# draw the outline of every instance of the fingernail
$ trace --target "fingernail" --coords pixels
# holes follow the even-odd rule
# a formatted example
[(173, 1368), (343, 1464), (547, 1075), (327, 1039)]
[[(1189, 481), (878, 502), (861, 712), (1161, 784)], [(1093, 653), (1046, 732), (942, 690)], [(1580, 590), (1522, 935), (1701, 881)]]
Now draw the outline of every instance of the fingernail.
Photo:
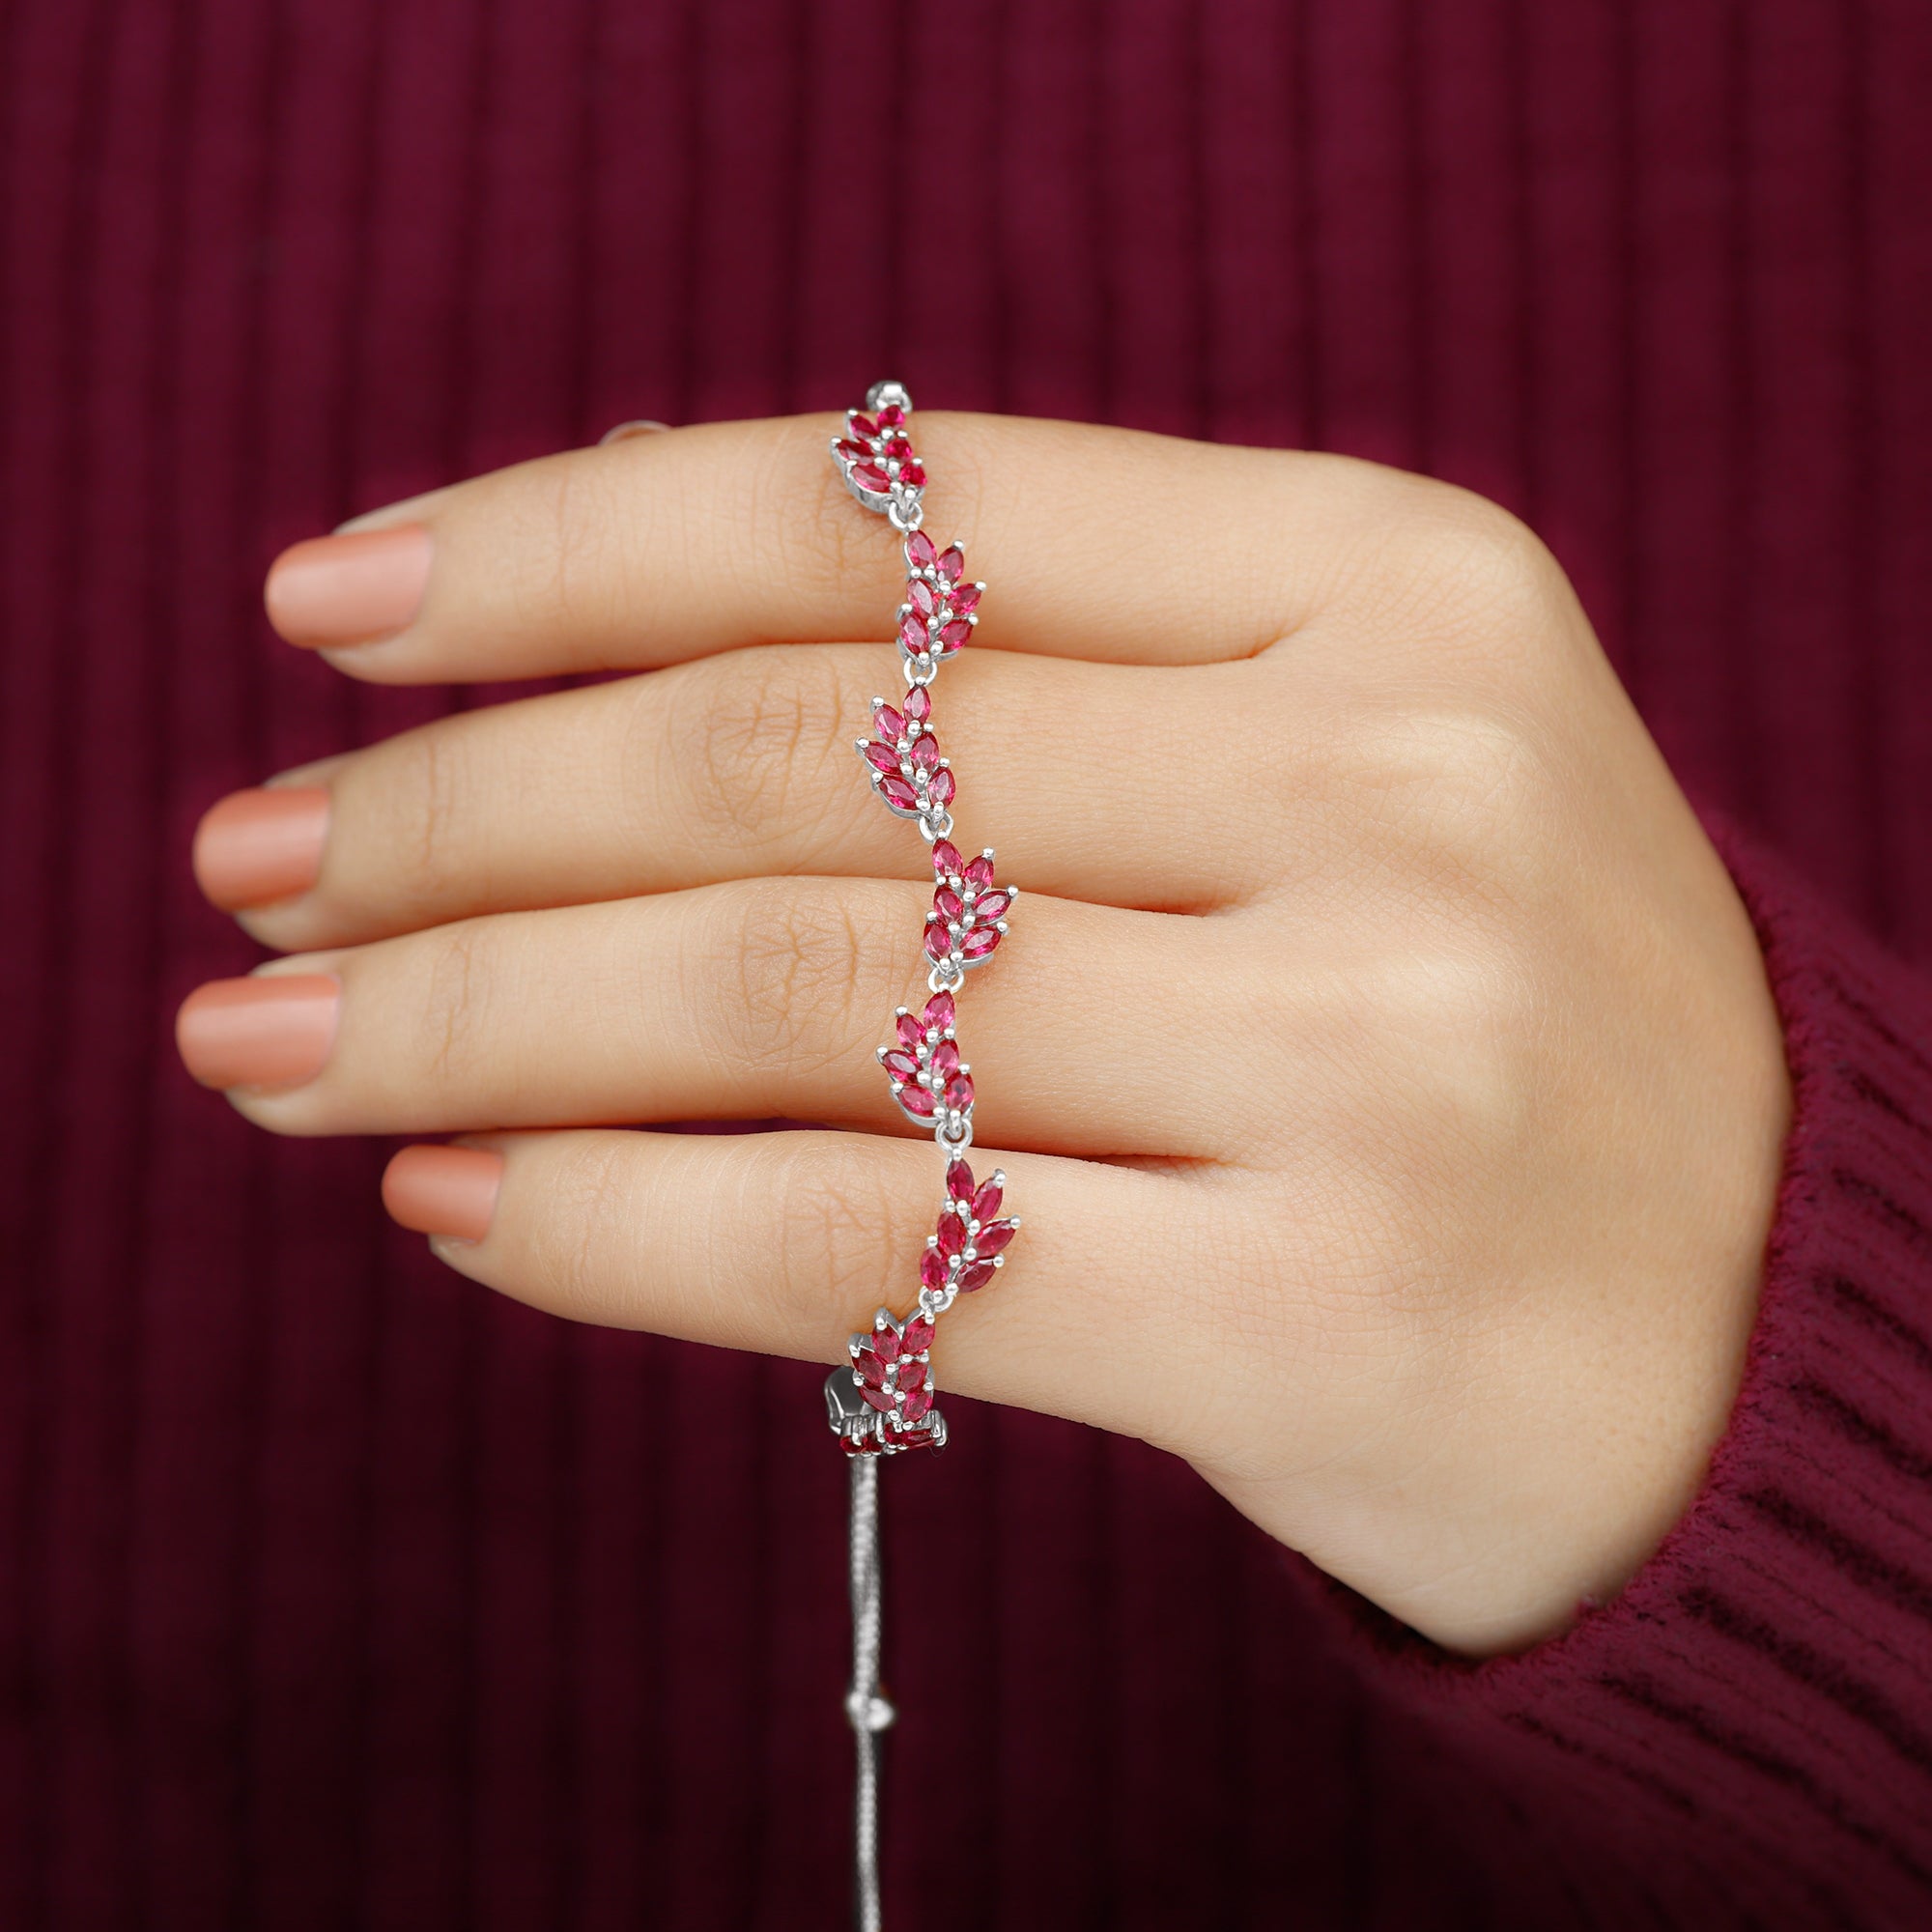
[(204, 814), (195, 834), (192, 857), (194, 875), (205, 895), (219, 909), (230, 912), (263, 905), (307, 892), (317, 881), (328, 825), (329, 794), (326, 787), (247, 788), (220, 799)]
[(315, 538), (292, 546), (274, 560), (266, 582), (265, 603), (271, 625), (288, 642), (304, 646), (338, 645), (378, 640), (405, 628), (415, 617), (425, 590), (431, 562), (431, 534), (418, 524)]
[(340, 981), (327, 975), (287, 975), (222, 980), (200, 986), (184, 1002), (175, 1022), (178, 1050), (190, 1074), (203, 1085), (221, 1090), (240, 1086), (284, 1088), (300, 1085), (319, 1073), (327, 1061), (335, 1034), (341, 995)]
[(652, 419), (631, 419), (614, 425), (599, 438), (599, 446), (606, 446), (636, 438), (668, 432), (670, 425)]
[(393, 1219), (406, 1229), (432, 1236), (477, 1242), (487, 1235), (492, 1224), (504, 1163), (501, 1155), (491, 1151), (442, 1146), (414, 1146), (400, 1151), (388, 1163), (382, 1184), (383, 1203)]

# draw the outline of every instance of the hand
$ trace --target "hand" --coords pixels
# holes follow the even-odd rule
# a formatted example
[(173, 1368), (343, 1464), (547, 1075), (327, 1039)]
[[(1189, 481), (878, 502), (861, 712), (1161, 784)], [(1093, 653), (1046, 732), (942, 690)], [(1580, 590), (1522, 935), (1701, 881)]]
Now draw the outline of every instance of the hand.
[[(1788, 1109), (1779, 1030), (1742, 906), (1546, 551), (1505, 513), (1461, 491), (1341, 458), (1229, 449), (1053, 423), (922, 414), (929, 527), (990, 583), (976, 641), (941, 675), (938, 723), (960, 781), (958, 839), (1022, 887), (1009, 942), (961, 1000), (960, 1039), (980, 1080), (976, 1160), (1003, 1163), (1026, 1229), (993, 1293), (961, 1298), (934, 1350), (939, 1386), (1075, 1417), (1171, 1448), (1269, 1532), (1443, 1644), (1477, 1653), (1526, 1645), (1618, 1588), (1689, 1502), (1737, 1390)], [(203, 878), (281, 958), (246, 983), (267, 1005), (204, 990), (184, 1009), (184, 1052), (249, 1119), (280, 1134), (467, 1132), (504, 1160), (488, 1232), (434, 1246), (465, 1275), (568, 1317), (833, 1362), (882, 1299), (903, 1310), (940, 1197), (939, 1161), (894, 1106), (872, 1052), (922, 987), (923, 846), (872, 798), (851, 744), (898, 668), (886, 639), (903, 586), (893, 534), (846, 498), (826, 456), (828, 418), (695, 428), (529, 464), (391, 508), (277, 568), (270, 603), (284, 632), (369, 682), (481, 681), (615, 668), (652, 673), (467, 714), (280, 779), (293, 843), (265, 859), (259, 795), (215, 810), (202, 838)], [(620, 1131), (611, 1122), (813, 1120), (826, 1130), (712, 1137)]]

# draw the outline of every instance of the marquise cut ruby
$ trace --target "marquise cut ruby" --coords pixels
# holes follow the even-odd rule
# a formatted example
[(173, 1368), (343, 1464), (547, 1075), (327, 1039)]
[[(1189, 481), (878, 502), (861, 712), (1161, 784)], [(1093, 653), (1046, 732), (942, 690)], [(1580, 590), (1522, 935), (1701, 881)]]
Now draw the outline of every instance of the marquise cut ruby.
[(870, 1347), (885, 1363), (892, 1363), (898, 1358), (901, 1346), (900, 1335), (889, 1326), (876, 1327), (870, 1340)]
[(960, 1055), (956, 1041), (943, 1040), (935, 1048), (931, 1056), (930, 1064), (933, 1070), (943, 1078), (951, 1075), (960, 1065)]
[(925, 1089), (906, 1084), (895, 1096), (904, 1110), (917, 1118), (929, 1120), (935, 1115), (936, 1103), (931, 1094)]
[(961, 648), (972, 635), (973, 626), (968, 619), (961, 617), (944, 625), (939, 634), (938, 643), (942, 654), (950, 654)]
[(952, 951), (952, 940), (945, 925), (936, 923), (927, 927), (923, 948), (925, 954), (937, 964), (949, 957)]
[(960, 583), (951, 592), (949, 600), (951, 607), (955, 613), (963, 615), (975, 611), (983, 593), (983, 586), (977, 583)]
[(981, 853), (966, 865), (963, 875), (965, 881), (978, 888), (983, 889), (993, 884), (995, 873), (994, 864), (990, 854)]
[(955, 1023), (956, 1008), (952, 993), (941, 991), (931, 996), (924, 1007), (923, 1017), (925, 1028), (945, 1031)]
[(945, 1214), (940, 1217), (937, 1236), (937, 1252), (949, 1258), (963, 1251), (966, 1241), (964, 1223), (957, 1214)]
[(950, 806), (956, 794), (956, 781), (951, 768), (941, 768), (934, 775), (929, 788), (931, 797), (941, 806)]
[(1000, 1253), (1010, 1243), (1016, 1232), (1015, 1225), (1010, 1221), (994, 1221), (981, 1227), (974, 1237), (973, 1244), (979, 1256), (987, 1257)]
[(1003, 936), (996, 927), (978, 927), (966, 934), (959, 943), (959, 950), (963, 957), (970, 960), (987, 957), (998, 948)]
[(884, 493), (890, 489), (890, 480), (882, 467), (873, 462), (854, 464), (851, 473), (854, 480), (864, 489), (877, 493)]
[(958, 876), (961, 870), (962, 857), (957, 847), (951, 840), (942, 838), (934, 842), (931, 855), (936, 876), (943, 878), (950, 876)]
[(898, 773), (900, 766), (898, 752), (891, 745), (879, 742), (872, 742), (864, 747), (863, 755), (867, 762), (875, 769), (885, 773)]
[(910, 567), (916, 570), (929, 570), (934, 567), (937, 552), (931, 538), (922, 530), (911, 532), (906, 541), (906, 554)]
[(939, 577), (948, 583), (957, 583), (962, 577), (964, 564), (963, 550), (959, 544), (954, 543), (936, 558), (936, 569)]
[(909, 487), (921, 487), (926, 482), (926, 474), (922, 464), (915, 458), (909, 458), (900, 464), (899, 482)]
[(993, 1277), (996, 1271), (995, 1262), (989, 1260), (977, 1261), (961, 1270), (957, 1278), (957, 1286), (961, 1293), (973, 1293), (984, 1287)]
[(848, 464), (871, 460), (872, 453), (868, 446), (847, 439), (838, 442), (838, 455)]
[(923, 724), (930, 718), (931, 702), (929, 692), (923, 686), (916, 686), (907, 692), (903, 706), (904, 716), (910, 721)]
[(947, 1106), (952, 1111), (963, 1113), (973, 1106), (975, 1094), (974, 1083), (969, 1075), (962, 1071), (953, 1074), (945, 1084), (944, 1095)]
[(901, 1366), (896, 1383), (901, 1392), (908, 1394), (924, 1386), (929, 1373), (928, 1365), (917, 1362), (910, 1362)]
[(927, 633), (924, 621), (915, 611), (908, 611), (902, 620), (899, 628), (898, 637), (901, 647), (915, 657), (922, 654), (927, 649)]
[(919, 1272), (923, 1286), (935, 1290), (945, 1288), (949, 1272), (946, 1256), (935, 1249), (928, 1249), (922, 1255)]
[(895, 1035), (907, 1049), (916, 1049), (923, 1041), (923, 1028), (919, 1017), (909, 1012), (902, 1012), (895, 1017)]
[(878, 435), (877, 423), (862, 413), (854, 412), (847, 417), (852, 435), (864, 438), (868, 440), (876, 439)]
[(916, 811), (921, 808), (917, 790), (910, 781), (895, 773), (880, 778), (879, 788), (882, 794), (892, 804), (907, 811)]
[(955, 922), (963, 916), (964, 906), (959, 895), (947, 886), (942, 885), (935, 891), (933, 906), (943, 919), (949, 922)]
[(905, 1351), (909, 1353), (921, 1353), (929, 1347), (935, 1332), (935, 1324), (930, 1319), (921, 1315), (909, 1321), (905, 1326), (902, 1339)]
[(919, 1071), (918, 1061), (909, 1053), (895, 1050), (885, 1053), (881, 1062), (890, 1075), (901, 1081), (915, 1080)]
[(862, 1386), (859, 1391), (864, 1401), (874, 1408), (883, 1412), (891, 1412), (896, 1405), (897, 1397), (883, 1390), (867, 1386)]
[(937, 608), (937, 602), (931, 582), (922, 578), (914, 578), (908, 585), (908, 601), (914, 611), (923, 617), (930, 617)]
[(984, 895), (976, 901), (975, 912), (977, 918), (985, 921), (995, 921), (1004, 916), (1011, 904), (1010, 895), (1004, 891), (995, 891)]
[(885, 738), (895, 742), (907, 735), (907, 721), (904, 715), (889, 704), (881, 703), (874, 710), (874, 728)]
[(900, 405), (889, 404), (879, 410), (877, 413), (877, 422), (882, 430), (895, 430), (902, 426), (906, 420), (906, 412)]
[(878, 1354), (870, 1350), (862, 1350), (856, 1360), (856, 1367), (864, 1387), (882, 1388), (886, 1379), (889, 1364)]
[(1003, 1189), (997, 1181), (989, 1180), (972, 1196), (970, 1209), (971, 1217), (983, 1225), (997, 1214), (1003, 1199)]
[(929, 1390), (920, 1389), (909, 1393), (904, 1397), (901, 1411), (906, 1420), (910, 1422), (921, 1421), (932, 1408), (932, 1397)]

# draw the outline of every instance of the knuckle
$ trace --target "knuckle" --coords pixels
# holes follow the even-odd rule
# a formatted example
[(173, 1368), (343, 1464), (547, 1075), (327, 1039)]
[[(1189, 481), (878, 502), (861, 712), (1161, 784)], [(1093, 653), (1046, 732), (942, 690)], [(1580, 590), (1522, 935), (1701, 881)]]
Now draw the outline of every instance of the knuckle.
[(433, 725), (396, 741), (387, 754), (395, 760), (390, 776), (392, 838), (387, 850), (394, 890), (404, 909), (423, 915), (438, 907), (463, 864), (456, 844), (465, 819), (458, 804), (460, 758), (445, 729)]
[(702, 981), (687, 989), (693, 1006), (706, 1014), (702, 1033), (722, 1061), (721, 1070), (735, 1080), (790, 1082), (843, 1064), (857, 1051), (854, 987), (862, 980), (867, 952), (849, 896), (827, 885), (767, 878), (742, 884), (722, 897), (713, 943), (696, 948)]
[(415, 1037), (420, 1040), (426, 1070), (443, 1082), (460, 1083), (484, 1062), (491, 1001), (487, 953), (478, 924), (471, 923), (442, 929), (428, 938), (429, 953), (420, 987), (421, 1022)]
[(815, 1325), (836, 1336), (836, 1323), (861, 1324), (880, 1296), (879, 1283), (895, 1274), (909, 1276), (917, 1238), (906, 1227), (906, 1203), (874, 1162), (853, 1162), (846, 1148), (819, 1142), (787, 1152), (774, 1184), (779, 1224), (783, 1231), (778, 1292), (785, 1295), (787, 1320), (795, 1322), (802, 1307), (810, 1308)]
[(853, 728), (854, 707), (836, 668), (823, 653), (798, 648), (765, 654), (770, 661), (753, 671), (738, 657), (705, 661), (678, 677), (668, 714), (671, 754), (664, 766), (680, 789), (678, 807), (696, 837), (758, 850), (810, 837), (847, 790), (829, 766)]
[(640, 1223), (636, 1202), (637, 1171), (631, 1150), (621, 1138), (604, 1133), (566, 1137), (547, 1164), (545, 1210), (531, 1223), (529, 1265), (535, 1300), (567, 1316), (593, 1313), (601, 1320), (622, 1320), (630, 1295), (619, 1271), (628, 1257), (612, 1254), (612, 1239)]

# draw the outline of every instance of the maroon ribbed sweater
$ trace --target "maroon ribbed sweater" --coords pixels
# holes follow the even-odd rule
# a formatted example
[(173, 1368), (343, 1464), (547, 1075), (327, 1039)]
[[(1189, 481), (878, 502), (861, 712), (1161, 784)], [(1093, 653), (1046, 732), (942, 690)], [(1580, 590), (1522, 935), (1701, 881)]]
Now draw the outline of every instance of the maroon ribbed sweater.
[[(1932, 469), (1932, 13), (1905, 0), (0, 0), (0, 1932), (833, 1927), (844, 1908), (841, 1486), (809, 1370), (564, 1327), (453, 1280), (379, 1213), (379, 1147), (272, 1144), (186, 1083), (166, 1045), (174, 1001), (255, 955), (187, 887), (188, 830), (220, 790), (471, 699), (352, 687), (266, 635), (256, 584), (278, 544), (426, 483), (593, 436), (607, 421), (836, 407), (889, 370), (927, 404), (1055, 412), (1231, 439), (1342, 448), (1437, 471), (1499, 496), (1549, 536), (1686, 783), (1724, 812), (1786, 1018), (1800, 1111), (1747, 1389), (1703, 1497), (1630, 1591), (1556, 1645), (1475, 1670), (1453, 1663), (1305, 1572), (1163, 1457), (1063, 1424), (956, 1404), (954, 1451), (887, 1480), (898, 1701), (885, 1856), (893, 1923), (955, 1928), (1910, 1927), (1932, 1917), (1932, 992), (1863, 935), (1932, 959), (1932, 702), (1923, 674)], [(724, 1394), (744, 1426), (701, 1455), (689, 1425)], [(940, 1606), (932, 1642), (910, 1641), (915, 1596)]]

